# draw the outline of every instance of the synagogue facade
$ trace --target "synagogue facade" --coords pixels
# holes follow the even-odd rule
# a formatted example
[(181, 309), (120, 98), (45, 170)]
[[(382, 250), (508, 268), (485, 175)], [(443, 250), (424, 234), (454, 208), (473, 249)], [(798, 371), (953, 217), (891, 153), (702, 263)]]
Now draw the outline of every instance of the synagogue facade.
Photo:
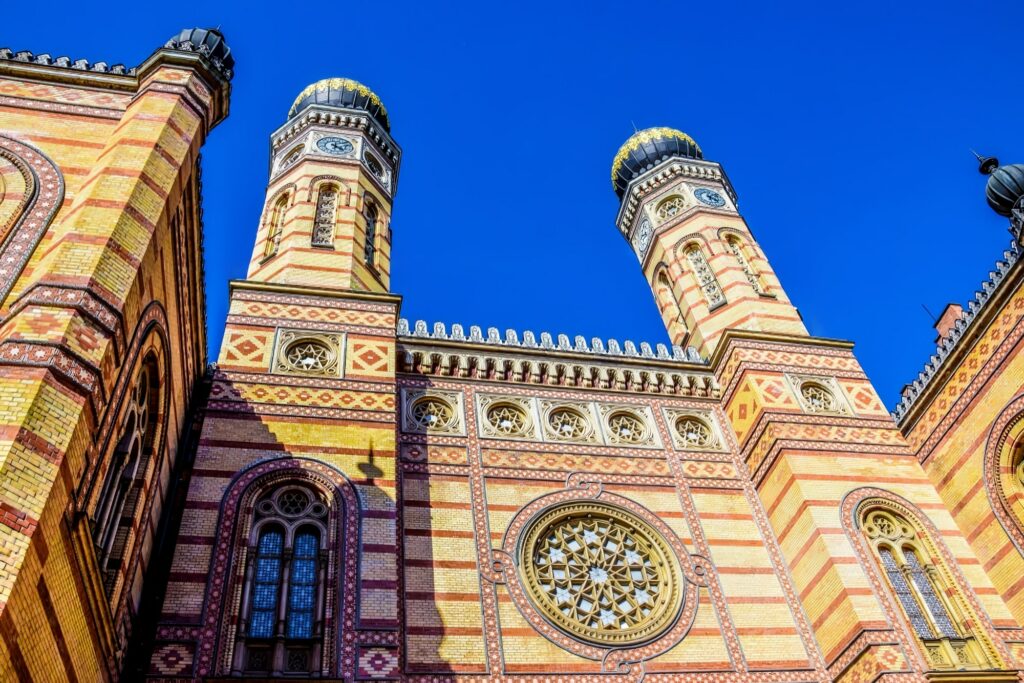
[(384, 104), (373, 90), (348, 77), (317, 81), (300, 92), (270, 137), (269, 179), (245, 279), (233, 280), (220, 354), (207, 362), (203, 248), (203, 223), (199, 154), (207, 135), (227, 116), (235, 58), (219, 30), (182, 30), (136, 68), (0, 49), (0, 681), (175, 681), (298, 679), (334, 681), (685, 681), (723, 683), (1022, 681), (1024, 652), (1024, 267), (1019, 256), (1024, 225), (1024, 167), (982, 158), (987, 202), (1010, 226), (1014, 238), (968, 306), (949, 305), (937, 325), (937, 350), (890, 413), (845, 341), (811, 336), (739, 210), (739, 190), (693, 138), (671, 127), (642, 130), (627, 139), (612, 160), (611, 179), (620, 207), (614, 221), (646, 278), (671, 343), (658, 345), (404, 320), (391, 285), (392, 210), (403, 157)]

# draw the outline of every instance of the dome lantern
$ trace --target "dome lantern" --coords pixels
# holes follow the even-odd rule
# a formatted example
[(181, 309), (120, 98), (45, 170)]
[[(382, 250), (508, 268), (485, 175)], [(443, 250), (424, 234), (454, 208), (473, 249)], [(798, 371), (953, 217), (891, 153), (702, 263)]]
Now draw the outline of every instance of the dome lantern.
[(702, 151), (695, 140), (685, 133), (676, 129), (664, 127), (655, 127), (636, 132), (621, 146), (613, 161), (611, 172), (613, 188), (621, 200), (630, 182), (663, 161), (675, 157), (694, 159), (703, 159)]

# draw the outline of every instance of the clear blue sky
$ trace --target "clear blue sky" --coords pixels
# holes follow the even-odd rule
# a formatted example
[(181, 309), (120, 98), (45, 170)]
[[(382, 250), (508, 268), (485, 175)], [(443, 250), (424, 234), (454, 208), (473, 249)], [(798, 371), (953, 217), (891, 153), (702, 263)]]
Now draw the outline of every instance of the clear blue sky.
[(217, 356), (226, 308), (227, 279), (244, 277), (267, 179), (268, 134), (283, 121), (292, 99), (306, 84), (326, 76), (349, 76), (370, 85), (387, 105), (404, 158), (394, 213), (393, 289), (404, 296), (404, 317), (660, 343), (667, 338), (636, 260), (613, 224), (618, 203), (609, 183), (610, 159), (635, 126), (675, 126), (697, 138), (707, 157), (723, 163), (739, 194), (740, 208), (813, 334), (855, 340), (857, 355), (890, 407), (933, 350), (932, 321), (921, 305), (938, 314), (948, 301), (968, 301), (1009, 240), (1005, 221), (988, 210), (970, 147), (1011, 162), (1024, 162), (1022, 81), (1024, 2), (1004, 0), (985, 2), (889, 2), (788, 4), (592, 2), (500, 3), (133, 3), (129, 12), (112, 5), (7, 4), (0, 46), (135, 65), (182, 27), (221, 25), (237, 59), (230, 118), (211, 134), (204, 155), (207, 291), (211, 357)]

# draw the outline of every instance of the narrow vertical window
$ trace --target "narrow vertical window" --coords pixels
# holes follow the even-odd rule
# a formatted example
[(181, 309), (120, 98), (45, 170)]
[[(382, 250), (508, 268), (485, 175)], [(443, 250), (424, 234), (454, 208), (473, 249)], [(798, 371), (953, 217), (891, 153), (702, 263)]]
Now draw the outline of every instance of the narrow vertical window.
[(725, 297), (714, 273), (710, 267), (701, 249), (695, 245), (688, 248), (685, 253), (710, 308), (715, 308), (726, 303)]
[(270, 225), (264, 251), (264, 258), (267, 258), (276, 253), (283, 230), (284, 219), (286, 211), (288, 199), (287, 194), (277, 201), (272, 211), (270, 221)]
[(948, 638), (956, 638), (960, 636), (954, 627), (946, 606), (937, 595), (935, 586), (918, 559), (917, 553), (911, 548), (904, 548), (904, 555), (911, 579), (922, 599), (923, 603), (938, 631), (940, 636)]
[(109, 596), (116, 582), (116, 576), (127, 548), (133, 520), (143, 488), (139, 479), (153, 446), (158, 385), (155, 358), (151, 355), (144, 360), (134, 385), (126, 396), (126, 407), (122, 419), (117, 441), (112, 453), (94, 513), (92, 529), (97, 560), (105, 576), (105, 586)]
[(372, 267), (375, 266), (377, 225), (378, 217), (378, 211), (375, 205), (370, 201), (366, 201), (364, 210), (365, 226), (364, 260), (366, 264)]
[(332, 185), (323, 185), (319, 191), (312, 235), (312, 246), (323, 247), (333, 246), (338, 192), (336, 187)]
[(761, 283), (760, 275), (754, 268), (746, 257), (743, 246), (737, 238), (729, 236), (726, 241), (729, 249), (740, 266), (746, 278), (756, 293), (760, 294), (764, 293), (764, 289)]
[(314, 606), (317, 583), (319, 544), (319, 535), (314, 529), (304, 529), (297, 534), (294, 544), (294, 558), (292, 563), (289, 590), (289, 601), (287, 614), (286, 635), (290, 638), (311, 638), (313, 634)]
[(275, 635), (284, 543), (283, 533), (278, 528), (270, 528), (262, 532), (259, 538), (256, 554), (251, 601), (252, 607), (249, 622), (249, 636), (253, 638), (269, 638)]
[(883, 567), (899, 603), (907, 614), (909, 620), (917, 636), (924, 639), (934, 639), (935, 635), (918, 602), (916, 597), (891, 550), (885, 547), (880, 547), (878, 551)]

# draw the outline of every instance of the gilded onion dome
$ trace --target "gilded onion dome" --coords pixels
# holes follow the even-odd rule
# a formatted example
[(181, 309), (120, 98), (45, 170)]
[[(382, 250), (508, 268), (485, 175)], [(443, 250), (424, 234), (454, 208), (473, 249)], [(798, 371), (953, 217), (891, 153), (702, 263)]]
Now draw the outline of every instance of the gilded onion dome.
[(986, 198), (989, 205), (996, 213), (1005, 216), (1009, 216), (1017, 203), (1024, 195), (1024, 165), (1018, 164), (1000, 166), (997, 158), (991, 157), (980, 157), (980, 172), (989, 176), (986, 186)]
[(680, 157), (694, 159), (703, 159), (702, 151), (696, 142), (688, 135), (676, 129), (664, 127), (657, 127), (638, 131), (627, 140), (618, 151), (613, 160), (611, 175), (614, 190), (620, 198), (624, 195), (629, 183), (638, 176), (665, 160), (674, 157)]
[(346, 78), (330, 78), (318, 81), (306, 87), (296, 98), (288, 113), (290, 117), (313, 105), (322, 105), (364, 111), (382, 125), (386, 131), (390, 132), (390, 125), (387, 112), (379, 97), (365, 85), (354, 80)]

